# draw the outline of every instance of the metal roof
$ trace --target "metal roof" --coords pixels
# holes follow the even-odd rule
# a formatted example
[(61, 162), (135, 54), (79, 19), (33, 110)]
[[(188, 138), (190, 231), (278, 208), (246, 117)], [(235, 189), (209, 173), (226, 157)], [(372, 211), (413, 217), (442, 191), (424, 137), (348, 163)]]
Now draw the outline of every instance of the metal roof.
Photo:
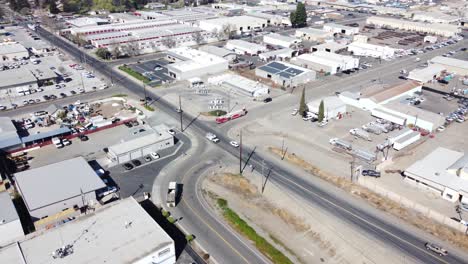
[(438, 64), (451, 66), (453, 67), (457, 67), (463, 69), (467, 69), (468, 71), (468, 61), (452, 58), (440, 56), (437, 56), (430, 60), (431, 64), (432, 63)]
[(258, 68), (260, 70), (276, 75), (278, 75), (286, 79), (290, 79), (303, 73), (308, 70), (306, 69), (300, 68), (300, 67), (285, 63), (273, 61), (265, 65)]
[(52, 137), (63, 134), (68, 133), (71, 131), (68, 127), (62, 127), (51, 131), (43, 132), (45, 133), (34, 134), (21, 138), (21, 140), (24, 144), (25, 143), (31, 142), (47, 138)]
[[(65, 264), (100, 263), (134, 263), (153, 253), (169, 247), (171, 248), (167, 256), (174, 256), (174, 242), (169, 236), (133, 198), (129, 197), (125, 199), (111, 203), (91, 213), (82, 216), (68, 223), (52, 229), (36, 232), (34, 236), (26, 238), (13, 245), (0, 249), (0, 259), (9, 264), (33, 264), (46, 263)], [(63, 258), (53, 258), (51, 253), (68, 244), (73, 244), (73, 253)]]
[(0, 88), (12, 86), (19, 86), (32, 84), (36, 84), (37, 80), (35, 76), (26, 67), (22, 66), (21, 68), (15, 69), (0, 71), (0, 78), (1, 82), (0, 84)]
[(1, 207), (0, 214), (0, 226), (2, 221), (4, 225), (5, 224), (16, 220), (20, 218), (19, 217), (15, 207), (9, 194), (7, 191), (3, 191), (5, 192), (0, 192), (0, 209)]
[(25, 203), (27, 207), (30, 211), (81, 195), (83, 193), (88, 193), (105, 187), (106, 186), (103, 182), (82, 156), (75, 158), (55, 163), (41, 167), (21, 172), (15, 174), (16, 184), (22, 195)]

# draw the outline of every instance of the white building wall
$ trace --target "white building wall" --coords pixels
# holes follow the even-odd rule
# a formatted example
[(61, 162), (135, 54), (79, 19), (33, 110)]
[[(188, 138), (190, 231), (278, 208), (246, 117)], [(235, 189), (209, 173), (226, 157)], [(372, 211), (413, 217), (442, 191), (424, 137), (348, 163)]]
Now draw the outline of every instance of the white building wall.
[(376, 45), (361, 43), (356, 43), (354, 42), (349, 45), (348, 46), (348, 51), (353, 52), (354, 55), (358, 56), (362, 56), (378, 58), (386, 59), (394, 56), (395, 50), (391, 48)]
[(0, 224), (0, 247), (17, 240), (24, 236), (23, 228), (19, 219), (3, 224)]
[(176, 260), (174, 242), (169, 245), (161, 249), (151, 253), (145, 257), (139, 260), (134, 261), (133, 263), (136, 264), (172, 264), (176, 263)]
[(207, 66), (194, 69), (190, 70), (186, 70), (182, 71), (177, 68), (171, 67), (171, 65), (168, 65), (168, 67), (169, 75), (177, 79), (178, 80), (186, 80), (194, 77), (198, 77), (209, 74), (215, 74), (223, 72), (227, 70), (228, 68), (228, 62), (226, 59), (224, 62)]
[(288, 41), (276, 38), (274, 36), (266, 35), (263, 38), (263, 42), (267, 44), (279, 46), (287, 48), (291, 47), (291, 45), (292, 45), (298, 42), (299, 41), (295, 40)]
[(150, 144), (142, 148), (133, 150), (129, 152), (125, 153), (117, 154), (112, 151), (112, 149), (109, 149), (108, 155), (111, 160), (112, 161), (117, 163), (118, 164), (127, 162), (134, 157), (141, 157), (149, 153), (153, 152), (157, 152), (163, 149), (169, 148), (170, 147), (174, 145), (174, 140), (175, 139), (171, 138), (169, 139)]

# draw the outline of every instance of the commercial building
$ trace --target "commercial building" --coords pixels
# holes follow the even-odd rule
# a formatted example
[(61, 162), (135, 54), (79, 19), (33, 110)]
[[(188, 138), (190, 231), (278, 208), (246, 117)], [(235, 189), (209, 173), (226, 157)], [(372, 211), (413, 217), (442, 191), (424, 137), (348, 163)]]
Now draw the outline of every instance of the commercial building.
[(446, 70), (447, 69), (443, 66), (436, 64), (432, 64), (427, 67), (420, 69), (415, 69), (409, 72), (408, 79), (420, 82), (421, 83), (426, 83), (436, 79), (438, 77), (439, 77), (442, 71)]
[(92, 206), (97, 203), (96, 195), (96, 191), (106, 186), (103, 182), (83, 157), (79, 157), (21, 172), (15, 174), (15, 186), (19, 193), (22, 197), (26, 207), (33, 221), (48, 218), (53, 219), (55, 215), (68, 210), (78, 210), (86, 206)]
[(19, 87), (24, 87), (30, 89), (34, 89), (38, 87), (38, 81), (34, 75), (25, 67), (21, 67), (13, 70), (0, 71), (0, 80), (2, 80), (0, 83), (0, 89), (7, 89)]
[(441, 195), (443, 199), (453, 202), (461, 201), (462, 204), (468, 205), (468, 154), (448, 149), (442, 147), (438, 147), (427, 156), (413, 164), (404, 171), (405, 180), (410, 182), (422, 188)]
[(23, 237), (24, 233), (21, 222), (15, 207), (9, 193), (6, 191), (2, 191), (4, 192), (0, 192), (0, 248)]
[(330, 96), (319, 99), (317, 99), (311, 102), (307, 103), (307, 106), (310, 112), (317, 114), (318, 114), (320, 104), (323, 100), (325, 120), (326, 119), (328, 120), (334, 118), (338, 118), (346, 113), (346, 104), (340, 99), (336, 96)]
[(25, 59), (29, 58), (29, 53), (27, 49), (22, 45), (18, 43), (14, 42), (7, 42), (5, 43), (0, 43), (0, 61), (10, 61), (19, 60), (24, 58)]
[(228, 61), (225, 59), (200, 50), (193, 49), (188, 47), (182, 47), (178, 48), (172, 49), (167, 52), (167, 58), (175, 63), (167, 65), (168, 74), (175, 79), (180, 80), (186, 80), (195, 77), (199, 77), (203, 75), (220, 73), (228, 69)]
[(279, 62), (275, 61), (262, 66), (257, 68), (255, 72), (257, 76), (270, 79), (275, 83), (284, 87), (292, 87), (315, 80), (316, 78), (316, 72), (311, 70), (287, 63), (283, 62)]
[(347, 46), (343, 44), (338, 43), (333, 41), (329, 42), (326, 42), (322, 44), (316, 45), (311, 47), (311, 52), (322, 51), (327, 52), (336, 53), (340, 51), (345, 50)]
[(415, 11), (413, 12), (412, 13), (412, 20), (425, 22), (434, 23), (445, 23), (443, 24), (455, 23), (459, 21), (460, 19), (459, 17), (450, 15), (440, 12), (436, 12), (430, 11), (432, 12), (422, 11)]
[(234, 52), (225, 48), (221, 47), (206, 45), (199, 47), (200, 52), (201, 51), (206, 52), (213, 55), (223, 58), (230, 62), (235, 60), (237, 58), (237, 54)]
[(437, 56), (430, 60), (429, 61), (430, 64), (438, 65), (445, 68), (448, 72), (453, 73), (460, 75), (468, 75), (468, 61), (440, 56)]
[(214, 76), (209, 78), (208, 83), (215, 85), (222, 85), (226, 90), (231, 91), (231, 88), (234, 92), (251, 97), (260, 97), (269, 94), (271, 88), (263, 84), (238, 75), (232, 74), (221, 74), (223, 75)]
[(259, 54), (259, 58), (263, 60), (263, 61), (278, 60), (283, 61), (287, 59), (290, 59), (296, 55), (299, 52), (289, 48), (284, 48), (282, 49), (281, 49), (269, 51)]
[(0, 258), (4, 263), (13, 264), (65, 263), (70, 264), (88, 263), (92, 264), (111, 263), (129, 263), (142, 264), (146, 263), (163, 264), (172, 264), (176, 263), (174, 242), (168, 235), (136, 201), (132, 196), (106, 205), (91, 213), (82, 216), (70, 222), (53, 229), (36, 232), (34, 236), (30, 236), (11, 245), (0, 249)]
[(111, 22), (107, 19), (105, 19), (97, 17), (78, 17), (80, 18), (71, 19), (66, 21), (65, 24), (69, 26), (80, 28), (81, 27), (92, 26), (96, 26), (101, 25), (108, 24)]
[(226, 30), (240, 34), (253, 31), (257, 31), (261, 30), (266, 27), (268, 23), (267, 19), (249, 16), (242, 16), (225, 17), (213, 19), (203, 20), (199, 21), (199, 27), (204, 30), (210, 32), (223, 32)]
[(296, 29), (295, 36), (304, 40), (321, 42), (325, 41), (325, 39), (331, 38), (333, 37), (333, 33), (324, 30), (312, 28), (299, 28), (301, 29)]
[(357, 56), (362, 56), (378, 58), (385, 59), (391, 58), (393, 57), (395, 53), (395, 49), (385, 46), (376, 45), (367, 43), (359, 42), (353, 42), (348, 45), (348, 51)]
[(10, 117), (0, 117), (0, 150), (6, 151), (19, 147), (22, 143), (20, 138), (17, 132), (17, 130)]
[(389, 139), (390, 142), (395, 150), (400, 150), (418, 141), (421, 137), (421, 133), (418, 131), (413, 131), (412, 129), (408, 128), (404, 128), (399, 134), (394, 137), (390, 138)]
[(303, 54), (291, 60), (293, 63), (301, 66), (315, 71), (324, 73), (335, 74), (338, 72), (353, 69), (359, 67), (359, 59), (351, 56), (342, 55), (323, 51), (319, 51), (307, 54)]
[(109, 147), (107, 154), (112, 163), (117, 164), (128, 162), (131, 160), (140, 158), (144, 156), (170, 147), (174, 145), (174, 137), (167, 132), (168, 128), (164, 125), (159, 125), (155, 127), (144, 127), (145, 131), (130, 135), (120, 143)]
[(359, 32), (359, 27), (353, 27), (342, 25), (332, 23), (328, 23), (323, 26), (323, 30), (329, 32), (330, 32), (333, 34), (338, 34), (351, 35), (358, 34)]
[(447, 37), (452, 37), (460, 33), (461, 33), (461, 29), (456, 25), (435, 23), (433, 24), (429, 23), (409, 21), (401, 19), (392, 18), (384, 17), (373, 16), (366, 19), (366, 23), (373, 25), (377, 27), (386, 27), (404, 30), (432, 34)]
[(269, 44), (275, 46), (280, 46), (286, 48), (290, 48), (295, 45), (299, 42), (298, 39), (291, 37), (275, 33), (270, 33), (272, 34), (264, 35), (263, 37), (263, 41), (265, 44)]
[(246, 54), (253, 55), (257, 55), (268, 50), (265, 46), (258, 44), (242, 40), (228, 40), (225, 46), (226, 48), (235, 52), (238, 54), (242, 55)]
[(279, 26), (291, 26), (291, 22), (289, 16), (287, 17), (275, 14), (268, 13), (262, 12), (253, 12), (245, 14), (248, 16), (257, 17), (257, 18), (266, 19), (268, 25)]

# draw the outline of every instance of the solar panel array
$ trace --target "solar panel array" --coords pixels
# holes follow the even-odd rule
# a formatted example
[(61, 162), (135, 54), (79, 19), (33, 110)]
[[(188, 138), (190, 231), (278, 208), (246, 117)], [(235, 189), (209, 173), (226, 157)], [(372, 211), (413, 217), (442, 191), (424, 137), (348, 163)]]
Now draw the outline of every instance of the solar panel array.
[(295, 68), (290, 67), (284, 64), (277, 62), (270, 62), (270, 63), (260, 67), (258, 68), (260, 69), (267, 72), (271, 74), (278, 75), (284, 78), (289, 79), (294, 77), (302, 73), (303, 73), (303, 71)]

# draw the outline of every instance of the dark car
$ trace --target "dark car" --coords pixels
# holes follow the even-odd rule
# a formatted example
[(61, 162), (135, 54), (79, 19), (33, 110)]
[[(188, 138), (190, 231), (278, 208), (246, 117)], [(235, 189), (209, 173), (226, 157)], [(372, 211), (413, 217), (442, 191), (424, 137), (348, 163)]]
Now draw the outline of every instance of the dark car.
[(49, 98), (53, 100), (58, 98), (57, 97), (56, 95), (55, 95), (50, 95)]
[(134, 159), (135, 160), (131, 160), (132, 164), (137, 167), (141, 165), (142, 164), (141, 161)]
[(449, 82), (443, 79), (437, 81), (440, 83), (443, 84), (448, 84)]
[(404, 80), (406, 80), (408, 78), (404, 76), (400, 76), (397, 78)]
[(379, 178), (381, 175), (382, 174), (378, 171), (372, 170), (363, 170), (362, 173), (363, 176), (369, 176)]
[(72, 90), (69, 92), (73, 95), (75, 95), (77, 93), (73, 90)]
[(145, 162), (149, 162), (153, 160), (152, 159), (150, 155), (148, 155), (144, 157)]
[(124, 125), (129, 128), (132, 128), (134, 126), (129, 122), (125, 122)]
[(265, 103), (271, 102), (272, 100), (272, 98), (270, 97), (266, 98), (262, 101)]
[(134, 126), (138, 126), (139, 124), (140, 123), (136, 120), (132, 120), (134, 121), (131, 121), (131, 124)]
[(131, 170), (135, 167), (133, 165), (129, 163), (125, 163), (124, 165), (123, 163), (123, 168), (126, 170)]
[(80, 135), (79, 138), (81, 141), (88, 141), (89, 139), (89, 137), (85, 135)]
[(43, 98), (43, 99), (47, 101), (48, 100), (50, 100), (50, 97), (48, 95), (44, 95)]

